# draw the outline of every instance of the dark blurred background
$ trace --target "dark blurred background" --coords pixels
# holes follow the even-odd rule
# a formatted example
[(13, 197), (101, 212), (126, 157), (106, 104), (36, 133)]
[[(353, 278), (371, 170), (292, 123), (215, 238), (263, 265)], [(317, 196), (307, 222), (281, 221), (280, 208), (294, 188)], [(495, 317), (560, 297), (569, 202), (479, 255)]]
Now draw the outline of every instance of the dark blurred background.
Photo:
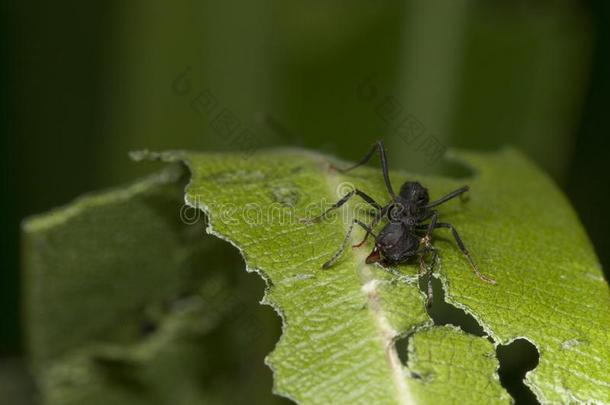
[(454, 0), (448, 1), (294, 1), (116, 1), (80, 2), (2, 1), (0, 36), (0, 125), (3, 146), (0, 273), (0, 359), (18, 359), (23, 352), (19, 320), (19, 223), (25, 217), (66, 203), (82, 193), (131, 181), (150, 169), (130, 162), (127, 152), (138, 148), (224, 150), (244, 148), (220, 136), (213, 125), (218, 114), (229, 117), (239, 131), (248, 131), (255, 147), (305, 146), (355, 160), (376, 139), (383, 138), (391, 151), (393, 168), (441, 172), (443, 163), (426, 155), (414, 140), (401, 136), (401, 125), (413, 125), (420, 136), (441, 146), (491, 150), (507, 145), (515, 146), (540, 165), (568, 195), (585, 225), (608, 276), (610, 258), (609, 217), (606, 207), (610, 189), (604, 164), (609, 147), (610, 65), (610, 3), (603, 0), (577, 1)]

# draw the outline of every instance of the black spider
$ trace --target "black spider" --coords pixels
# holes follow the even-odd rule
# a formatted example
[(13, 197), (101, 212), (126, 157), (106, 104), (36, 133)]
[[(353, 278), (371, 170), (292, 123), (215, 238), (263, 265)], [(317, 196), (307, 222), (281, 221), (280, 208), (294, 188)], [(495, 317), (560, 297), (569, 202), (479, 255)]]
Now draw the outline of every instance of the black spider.
[[(495, 285), (495, 281), (480, 273), (455, 228), (451, 224), (437, 221), (437, 212), (433, 208), (468, 191), (470, 187), (464, 186), (430, 203), (427, 189), (417, 182), (406, 181), (401, 187), (398, 196), (394, 192), (389, 177), (386, 157), (383, 142), (379, 140), (358, 163), (345, 169), (332, 168), (343, 173), (365, 164), (378, 149), (385, 185), (391, 200), (383, 207), (361, 190), (355, 189), (348, 193), (327, 210), (318, 216), (304, 221), (311, 222), (324, 218), (329, 212), (343, 206), (352, 196), (357, 195), (374, 208), (375, 212), (372, 222), (368, 225), (356, 219), (352, 221), (344, 240), (339, 249), (322, 267), (326, 269), (333, 265), (344, 251), (351, 236), (354, 224), (358, 224), (367, 231), (363, 240), (352, 247), (360, 247), (367, 239), (370, 233), (375, 237), (375, 247), (366, 259), (366, 263), (379, 263), (384, 266), (392, 265), (406, 262), (415, 257), (419, 257), (420, 275), (425, 273), (425, 255), (432, 253), (431, 263), (428, 267), (428, 307), (432, 302), (432, 272), (438, 256), (437, 250), (431, 245), (432, 231), (437, 228), (446, 228), (450, 229), (459, 249), (463, 253), (476, 275), (484, 281)], [(373, 228), (384, 218), (389, 221), (376, 237)]]

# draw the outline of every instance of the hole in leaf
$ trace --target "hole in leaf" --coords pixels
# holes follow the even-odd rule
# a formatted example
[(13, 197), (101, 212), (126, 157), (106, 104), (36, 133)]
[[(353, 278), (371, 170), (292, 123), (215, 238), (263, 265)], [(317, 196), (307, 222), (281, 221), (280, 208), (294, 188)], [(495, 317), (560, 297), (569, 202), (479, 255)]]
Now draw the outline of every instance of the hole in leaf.
[(500, 367), (498, 371), (501, 383), (504, 387), (514, 399), (516, 404), (539, 404), (539, 403), (532, 391), (525, 385), (524, 380), (526, 373), (532, 370), (538, 365), (539, 359), (539, 354), (535, 346), (525, 339), (518, 339), (507, 345), (499, 345), (496, 350), (497, 356), (500, 363)]
[[(531, 390), (525, 385), (524, 380), (526, 373), (534, 369), (538, 365), (539, 354), (535, 346), (525, 339), (518, 339), (509, 344), (496, 346), (496, 354), (500, 365), (498, 372), (501, 384), (518, 405), (540, 404)], [(445, 293), (440, 281), (433, 277), (433, 290), (434, 298), (432, 306), (427, 311), (434, 324), (438, 326), (445, 325), (452, 325), (457, 326), (467, 333), (480, 337), (486, 337), (493, 343), (492, 339), (486, 335), (482, 327), (473, 316), (445, 301)], [(410, 335), (396, 341), (396, 348), (401, 361), (406, 367), (408, 359), (408, 344)], [(422, 292), (427, 293), (427, 277), (421, 277), (419, 281), (419, 287)], [(417, 378), (421, 377), (412, 373), (412, 377)]]
[[(395, 347), (399, 358), (402, 364), (406, 367), (408, 363), (408, 342), (411, 335), (410, 334), (403, 337), (399, 338), (395, 341)], [(419, 375), (414, 375), (414, 373), (411, 373), (413, 378), (419, 378)]]
[[(445, 293), (440, 281), (433, 277), (433, 291), (434, 297), (432, 307), (426, 310), (436, 326), (447, 325), (452, 325), (460, 327), (465, 332), (480, 337), (486, 336), (486, 334), (481, 326), (472, 315), (466, 313), (465, 311), (450, 304), (445, 301)], [(427, 277), (421, 277), (419, 281), (420, 290), (426, 294), (427, 292)]]
[[(439, 280), (433, 277), (433, 291), (434, 297), (432, 307), (426, 309), (435, 326), (448, 325), (458, 326), (467, 333), (480, 337), (486, 336), (484, 330), (474, 318), (461, 309), (458, 308), (445, 302), (445, 293)], [(408, 356), (408, 342), (410, 335), (397, 339), (395, 344), (398, 355), (403, 365), (407, 366)], [(421, 277), (419, 280), (419, 288), (425, 295), (427, 292), (427, 277)], [(413, 378), (419, 378), (419, 376), (411, 374)]]

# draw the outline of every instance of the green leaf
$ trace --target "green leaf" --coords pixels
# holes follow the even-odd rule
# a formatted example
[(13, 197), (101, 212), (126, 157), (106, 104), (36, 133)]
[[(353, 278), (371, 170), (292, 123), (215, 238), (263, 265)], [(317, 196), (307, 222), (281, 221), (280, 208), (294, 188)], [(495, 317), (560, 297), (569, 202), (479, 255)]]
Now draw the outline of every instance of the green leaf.
[[(296, 220), (322, 211), (324, 202), (335, 202), (350, 186), (362, 189), (383, 203), (387, 198), (378, 168), (366, 167), (344, 176), (328, 169), (328, 157), (302, 151), (290, 150), (248, 155), (174, 152), (139, 155), (184, 161), (193, 173), (186, 195), (187, 203), (203, 209), (209, 217), (209, 232), (229, 241), (241, 250), (249, 270), (258, 272), (269, 284), (265, 299), (283, 318), (283, 335), (267, 361), (274, 372), (275, 392), (303, 403), (394, 403), (509, 402), (494, 370), (498, 367), (492, 346), (483, 338), (466, 336), (455, 330), (433, 326), (424, 309), (425, 298), (416, 284), (417, 267), (406, 265), (394, 269), (404, 276), (400, 279), (377, 266), (363, 264), (371, 245), (347, 251), (331, 269), (321, 271), (321, 265), (331, 257), (343, 240), (348, 221), (341, 216), (308, 226)], [(421, 181), (434, 199), (466, 183), (472, 186), (468, 202), (451, 201), (439, 208), (442, 220), (454, 223), (482, 271), (496, 280), (498, 285), (485, 284), (476, 278), (449, 235), (436, 230), (435, 242), (441, 257), (437, 274), (446, 289), (446, 301), (474, 316), (497, 346), (523, 337), (535, 345), (540, 355), (539, 366), (527, 375), (526, 382), (542, 402), (610, 401), (609, 293), (590, 243), (569, 204), (549, 179), (517, 152), (506, 150), (494, 154), (456, 153), (455, 158), (470, 167), (474, 174), (466, 179), (396, 173), (390, 175), (396, 187), (407, 179)], [(408, 368), (401, 363), (394, 341), (410, 334)], [(425, 378), (413, 373), (425, 369)], [(354, 241), (363, 235), (356, 231)]]
[[(25, 311), (29, 356), (43, 403), (55, 405), (106, 404), (157, 404), (234, 403), (249, 400), (261, 403), (275, 403), (271, 391), (271, 376), (261, 360), (276, 339), (273, 327), (265, 326), (272, 313), (259, 306), (247, 306), (246, 302), (256, 302), (263, 288), (244, 272), (241, 257), (226, 243), (210, 236), (204, 237), (203, 224), (188, 225), (180, 221), (180, 208), (183, 203), (184, 171), (180, 164), (127, 187), (82, 197), (68, 206), (28, 220), (24, 223)], [(235, 330), (247, 330), (250, 335), (236, 335)]]
[[(449, 326), (435, 326), (425, 311), (425, 296), (417, 285), (417, 265), (402, 265), (390, 270), (363, 262), (373, 243), (348, 251), (327, 271), (320, 268), (342, 242), (351, 216), (367, 217), (355, 200), (329, 220), (307, 225), (297, 220), (320, 212), (354, 186), (365, 191), (382, 203), (387, 199), (378, 167), (363, 167), (345, 176), (328, 169), (332, 158), (301, 150), (278, 150), (253, 155), (170, 152), (161, 154), (141, 153), (136, 157), (185, 162), (192, 175), (186, 193), (186, 203), (204, 210), (208, 217), (207, 231), (238, 247), (249, 271), (259, 272), (267, 284), (265, 299), (282, 317), (283, 334), (267, 361), (274, 373), (274, 392), (302, 403), (508, 403), (511, 399), (499, 383), (494, 346), (524, 337), (535, 345), (540, 355), (539, 364), (525, 379), (542, 402), (610, 402), (609, 294), (590, 244), (571, 207), (549, 179), (511, 149), (492, 154), (456, 153), (454, 158), (471, 168), (472, 176), (461, 179), (394, 172), (391, 176), (396, 188), (407, 179), (421, 181), (436, 198), (466, 183), (472, 187), (467, 202), (452, 201), (440, 207), (441, 220), (455, 225), (482, 271), (497, 281), (496, 286), (481, 282), (473, 273), (448, 234), (436, 230), (433, 242), (441, 254), (437, 274), (444, 286), (446, 301), (474, 316), (493, 342)], [(71, 205), (24, 223), (26, 312), (30, 357), (43, 399), (49, 404), (111, 403), (128, 404), (271, 402), (262, 372), (246, 353), (267, 350), (275, 335), (255, 306), (239, 305), (239, 299), (261, 288), (250, 279), (238, 281), (242, 262), (221, 239), (203, 236), (201, 227), (182, 223), (179, 217), (184, 199), (181, 167), (171, 165), (168, 170), (125, 188), (84, 197)], [(266, 337), (253, 340), (250, 319), (258, 319), (258, 331)], [(406, 337), (407, 349), (395, 342)], [(363, 236), (358, 229), (352, 240)]]
[[(172, 223), (170, 214), (175, 206), (175, 194), (179, 189), (178, 179), (181, 175), (179, 167), (172, 167), (162, 173), (141, 181), (128, 188), (82, 197), (69, 206), (26, 220), (23, 226), (24, 264), (26, 271), (26, 317), (31, 361), (37, 367), (55, 359), (67, 351), (85, 344), (93, 338), (103, 336), (129, 340), (138, 334), (137, 323), (115, 327), (125, 313), (132, 313), (143, 319), (142, 307), (148, 302), (159, 300), (180, 290), (184, 275), (177, 271), (187, 260), (194, 241), (181, 238), (177, 228), (178, 222)], [(162, 249), (171, 254), (158, 255)], [(147, 269), (143, 275), (140, 269)]]

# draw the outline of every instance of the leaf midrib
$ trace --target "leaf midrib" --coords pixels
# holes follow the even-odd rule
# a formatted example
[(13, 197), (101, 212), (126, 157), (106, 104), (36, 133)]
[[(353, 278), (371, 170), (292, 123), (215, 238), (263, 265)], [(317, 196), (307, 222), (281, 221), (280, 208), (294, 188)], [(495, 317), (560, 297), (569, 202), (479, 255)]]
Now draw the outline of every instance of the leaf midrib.
[[(391, 326), (380, 304), (378, 286), (381, 280), (377, 279), (371, 266), (365, 263), (366, 255), (362, 250), (352, 250), (348, 244), (349, 251), (343, 254), (349, 254), (355, 268), (361, 287), (361, 291), (366, 297), (367, 307), (372, 318), (383, 350), (396, 394), (397, 403), (404, 405), (415, 405), (416, 403), (407, 382), (403, 367), (396, 350), (395, 339), (398, 334)], [(328, 189), (331, 199), (340, 184), (338, 175), (328, 174), (323, 173)], [(344, 223), (344, 235), (348, 229), (348, 225)], [(324, 171), (324, 165), (320, 164), (321, 170)], [(348, 217), (351, 222), (351, 214)], [(347, 205), (342, 208), (347, 208)]]

